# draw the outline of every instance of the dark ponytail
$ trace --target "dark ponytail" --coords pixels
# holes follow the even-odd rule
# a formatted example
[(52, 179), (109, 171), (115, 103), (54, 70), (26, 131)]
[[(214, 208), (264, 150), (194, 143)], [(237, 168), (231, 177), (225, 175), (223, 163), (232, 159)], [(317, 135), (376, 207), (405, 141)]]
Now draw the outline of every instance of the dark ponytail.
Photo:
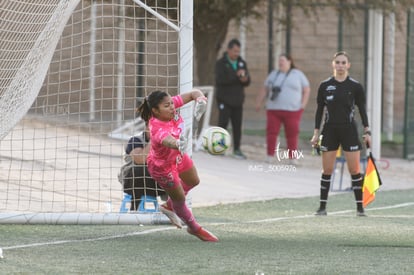
[(152, 117), (152, 108), (158, 108), (159, 103), (163, 100), (164, 97), (168, 96), (168, 93), (161, 91), (154, 91), (144, 98), (144, 100), (138, 108), (137, 110), (140, 114), (142, 119), (148, 124), (149, 119)]
[(137, 112), (140, 113), (141, 118), (145, 121), (146, 124), (148, 124), (148, 122), (152, 115), (151, 113), (151, 109), (149, 107), (148, 100), (147, 102), (147, 97), (144, 97), (144, 100), (137, 109)]

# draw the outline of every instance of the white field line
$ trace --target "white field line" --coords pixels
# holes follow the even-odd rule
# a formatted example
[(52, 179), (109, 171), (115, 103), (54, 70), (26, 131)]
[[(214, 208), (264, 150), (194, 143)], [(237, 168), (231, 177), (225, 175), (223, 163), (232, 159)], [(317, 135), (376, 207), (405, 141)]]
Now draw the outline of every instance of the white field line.
[[(268, 219), (259, 220), (246, 222), (247, 223), (258, 223), (271, 222), (283, 220), (296, 219), (315, 217), (315, 216), (316, 215), (312, 214), (311, 215), (307, 214), (308, 215), (304, 215), (289, 217), (280, 217)], [(365, 211), (372, 211), (379, 210), (392, 209), (406, 207), (414, 205), (414, 202), (409, 202), (405, 203), (393, 205), (388, 206), (365, 209)], [(341, 210), (343, 211), (328, 212), (328, 215), (338, 215), (352, 213), (356, 211), (354, 210)]]
[[(400, 219), (414, 219), (414, 215), (369, 215), (369, 218), (377, 218)], [(337, 217), (351, 217), (348, 215), (334, 215)]]
[(144, 231), (127, 233), (116, 235), (100, 237), (87, 239), (71, 240), (65, 240), (49, 242), (34, 243), (30, 244), (20, 245), (5, 247), (1, 248), (4, 250), (10, 250), (14, 249), (27, 248), (41, 246), (56, 245), (72, 243), (91, 242), (97, 241), (108, 240), (133, 236), (149, 234), (157, 232), (170, 230), (177, 229), (175, 226), (173, 227), (166, 227), (147, 230)]
[[(109, 236), (100, 237), (87, 239), (71, 240), (65, 240), (49, 242), (44, 242), (11, 246), (1, 248), (4, 250), (10, 250), (42, 246), (57, 245), (72, 243), (90, 242), (108, 240), (133, 236), (143, 235), (171, 230), (177, 230), (177, 227), (165, 227), (161, 228), (156, 228), (138, 232), (134, 232)], [(286, 217), (280, 217), (268, 219), (257, 220), (244, 222), (224, 223), (210, 223), (210, 225), (222, 225), (246, 223), (266, 223), (285, 220), (289, 220), (306, 218), (315, 217), (315, 215), (298, 215), (300, 216)], [(365, 211), (371, 211), (389, 209), (393, 209), (406, 207), (413, 206), (414, 202), (405, 203), (387, 206), (382, 207), (378, 207), (367, 209)], [(329, 215), (339, 215), (353, 212), (356, 210), (342, 210), (344, 211), (329, 212)], [(414, 217), (409, 215), (402, 215), (400, 216), (373, 216), (376, 217), (391, 217), (410, 218)]]

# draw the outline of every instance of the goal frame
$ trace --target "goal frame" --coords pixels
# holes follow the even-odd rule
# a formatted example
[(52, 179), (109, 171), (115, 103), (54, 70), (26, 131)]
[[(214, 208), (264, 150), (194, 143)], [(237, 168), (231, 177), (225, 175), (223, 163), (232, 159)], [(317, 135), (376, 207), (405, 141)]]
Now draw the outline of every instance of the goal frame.
[[(68, 212), (57, 213), (51, 212), (29, 213), (0, 213), (0, 224), (98, 224), (102, 225), (125, 224), (169, 224), (168, 218), (160, 212), (154, 212), (142, 213), (138, 212), (120, 213), (116, 212), (100, 213), (90, 213)], [(179, 33), (179, 74), (179, 92), (183, 93), (192, 89), (193, 83), (193, 0), (180, 0), (179, 7), (179, 27), (159, 13), (138, 0), (121, 0), (122, 2), (127, 1), (132, 1), (175, 30)], [(187, 125), (192, 125), (192, 108), (183, 108), (182, 114)], [(73, 0), (78, 3), (75, 6), (81, 2), (78, 0)], [(39, 85), (37, 93), (41, 90)], [(192, 130), (192, 127), (187, 128)], [(190, 152), (191, 155), (191, 148), (189, 148)]]

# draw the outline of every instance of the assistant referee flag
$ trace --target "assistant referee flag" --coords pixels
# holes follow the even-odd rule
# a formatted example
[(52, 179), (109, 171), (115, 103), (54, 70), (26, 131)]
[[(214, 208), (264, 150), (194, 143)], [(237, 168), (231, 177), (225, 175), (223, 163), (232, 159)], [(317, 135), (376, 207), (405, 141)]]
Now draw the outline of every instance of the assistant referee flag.
[(365, 207), (375, 199), (375, 193), (379, 188), (379, 186), (383, 184), (382, 183), (376, 166), (371, 152), (370, 151), (367, 161), (366, 173), (365, 174), (363, 186), (363, 207)]

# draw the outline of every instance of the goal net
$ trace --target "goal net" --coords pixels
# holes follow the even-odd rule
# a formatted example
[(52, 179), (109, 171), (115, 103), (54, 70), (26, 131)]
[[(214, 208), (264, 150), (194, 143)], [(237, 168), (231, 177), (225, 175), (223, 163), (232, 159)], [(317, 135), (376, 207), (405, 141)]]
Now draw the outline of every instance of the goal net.
[[(139, 100), (155, 89), (165, 90), (174, 95), (182, 88), (180, 57), (180, 2), (168, 0), (147, 1), (129, 0), (9, 0), (0, 2), (0, 213), (0, 223), (64, 223), (68, 224), (93, 223), (103, 224), (138, 223), (164, 223), (168, 220), (159, 212), (143, 213), (139, 212), (119, 213), (124, 196), (123, 189), (117, 178), (128, 137), (137, 134), (140, 130), (134, 114)], [(126, 124), (130, 125), (121, 139), (109, 135)]]

